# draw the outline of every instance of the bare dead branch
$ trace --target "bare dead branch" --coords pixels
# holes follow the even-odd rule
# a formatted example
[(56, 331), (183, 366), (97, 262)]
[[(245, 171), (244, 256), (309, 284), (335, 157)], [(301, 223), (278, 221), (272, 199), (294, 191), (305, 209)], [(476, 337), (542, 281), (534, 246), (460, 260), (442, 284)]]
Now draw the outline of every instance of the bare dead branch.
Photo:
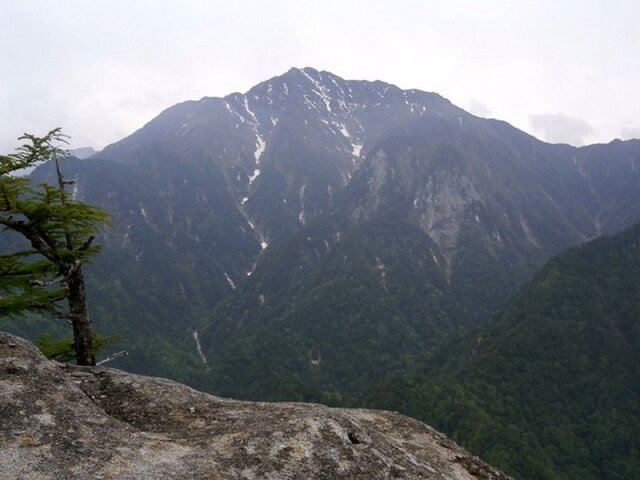
[(126, 351), (121, 351), (116, 353), (115, 353), (96, 363), (96, 366), (99, 366), (116, 359), (128, 356), (128, 352)]

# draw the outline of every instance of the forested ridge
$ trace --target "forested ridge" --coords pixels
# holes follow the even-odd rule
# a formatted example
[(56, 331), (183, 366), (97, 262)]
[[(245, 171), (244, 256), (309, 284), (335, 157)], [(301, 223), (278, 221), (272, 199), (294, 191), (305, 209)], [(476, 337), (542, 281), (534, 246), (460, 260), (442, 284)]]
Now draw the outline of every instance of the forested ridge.
[(637, 478), (640, 474), (640, 347), (640, 225), (613, 237), (604, 237), (578, 248), (571, 249), (550, 261), (490, 322), (468, 335), (445, 346), (421, 365), (419, 374), (384, 381), (369, 392), (362, 402), (366, 406), (399, 410), (433, 424), (478, 455), (519, 478), (536, 479), (620, 479)]

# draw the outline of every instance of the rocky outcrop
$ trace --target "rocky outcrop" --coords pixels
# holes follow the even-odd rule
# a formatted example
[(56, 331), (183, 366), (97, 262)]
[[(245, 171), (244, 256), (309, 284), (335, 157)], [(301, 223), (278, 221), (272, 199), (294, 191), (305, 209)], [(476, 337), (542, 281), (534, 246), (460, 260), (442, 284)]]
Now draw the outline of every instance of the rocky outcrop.
[(313, 404), (241, 402), (212, 396), (168, 380), (135, 375), (109, 368), (70, 366), (45, 359), (33, 344), (18, 337), (0, 332), (0, 470), (3, 479), (138, 479), (341, 479), (401, 478), (406, 479), (504, 479), (509, 478), (470, 454), (427, 425), (395, 413), (366, 410), (335, 409)]

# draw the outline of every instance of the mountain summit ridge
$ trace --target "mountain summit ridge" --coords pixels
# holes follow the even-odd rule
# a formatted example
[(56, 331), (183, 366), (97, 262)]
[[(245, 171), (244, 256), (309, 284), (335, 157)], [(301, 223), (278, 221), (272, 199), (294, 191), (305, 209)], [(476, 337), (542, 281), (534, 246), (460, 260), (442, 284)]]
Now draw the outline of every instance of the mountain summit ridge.
[[(205, 97), (198, 101), (183, 102), (166, 110), (142, 128), (125, 139), (104, 149), (100, 157), (122, 161), (140, 148), (162, 138), (190, 151), (199, 143), (204, 151), (209, 150), (208, 159), (220, 169), (233, 195), (233, 200), (247, 216), (247, 225), (253, 225), (263, 231), (258, 236), (261, 244), (282, 236), (283, 232), (275, 231), (274, 225), (263, 225), (264, 212), (252, 205), (254, 196), (262, 201), (267, 189), (262, 185), (261, 175), (275, 175), (286, 182), (276, 198), (269, 198), (271, 213), (287, 223), (289, 230), (333, 206), (332, 193), (342, 189), (362, 162), (367, 151), (387, 129), (389, 120), (377, 118), (377, 113), (370, 113), (370, 97), (375, 96), (378, 107), (387, 102), (386, 108), (400, 110), (393, 113), (395, 123), (408, 114), (416, 118), (426, 113), (442, 115), (442, 111), (454, 107), (440, 96), (414, 90), (404, 91), (384, 82), (346, 81), (332, 74), (308, 68), (294, 69), (257, 85), (243, 94), (233, 93), (223, 97)], [(300, 157), (316, 158), (313, 163), (307, 160), (302, 178), (292, 178), (291, 172), (299, 168)], [(305, 195), (314, 197), (315, 201), (305, 209)]]

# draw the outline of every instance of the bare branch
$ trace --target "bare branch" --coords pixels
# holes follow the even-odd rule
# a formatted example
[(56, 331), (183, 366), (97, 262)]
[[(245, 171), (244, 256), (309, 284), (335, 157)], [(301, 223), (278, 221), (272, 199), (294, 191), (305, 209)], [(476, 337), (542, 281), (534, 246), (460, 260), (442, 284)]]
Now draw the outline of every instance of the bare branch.
[(95, 235), (91, 235), (79, 248), (78, 251), (85, 251), (90, 248), (91, 245), (95, 239)]
[(99, 366), (116, 359), (119, 358), (128, 356), (128, 352), (126, 351), (122, 351), (115, 353), (96, 363), (96, 366)]
[(60, 263), (60, 257), (52, 247), (46, 236), (37, 231), (36, 229), (32, 228), (23, 221), (15, 220), (10, 216), (8, 217), (0, 217), (0, 225), (3, 225), (21, 234), (30, 241), (33, 248), (48, 259), (57, 264)]
[(51, 285), (55, 283), (59, 283), (65, 280), (65, 276), (59, 276), (50, 280), (33, 280), (28, 283), (32, 286), (45, 287), (46, 287)]

